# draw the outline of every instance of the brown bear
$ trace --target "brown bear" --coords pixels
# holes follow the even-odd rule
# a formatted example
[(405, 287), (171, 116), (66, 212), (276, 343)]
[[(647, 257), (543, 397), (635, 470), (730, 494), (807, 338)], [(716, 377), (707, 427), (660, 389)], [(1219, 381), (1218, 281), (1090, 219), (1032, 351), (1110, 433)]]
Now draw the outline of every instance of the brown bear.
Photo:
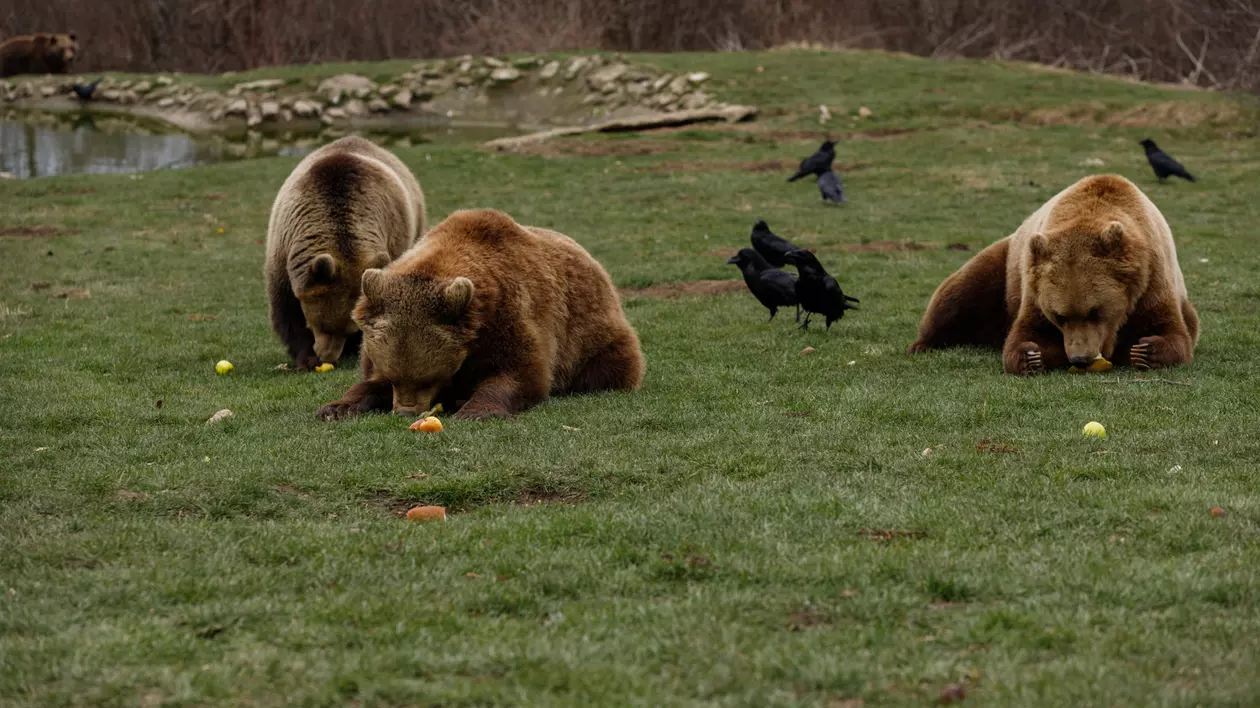
[(353, 314), (364, 333), (361, 357), (361, 379), (337, 401), (321, 407), (317, 416), (328, 421), (375, 410), (414, 415), (440, 402), (459, 419), (508, 418), (555, 395), (638, 389), (646, 367), (636, 334), (623, 313), (617, 291), (602, 266), (571, 238), (550, 230), (520, 225), (503, 212), (481, 209), (456, 212), (435, 227), (415, 247), (387, 267), (363, 272), (363, 294)]
[(13, 37), (0, 44), (0, 78), (23, 74), (67, 74), (70, 66), (78, 54), (79, 48), (75, 33), (40, 33), (36, 34)]
[(1087, 176), (1058, 194), (1029, 217), (1016, 232), (984, 249), (936, 288), (910, 353), (958, 345), (1003, 346), (1003, 367), (1008, 374), (1026, 375), (1069, 366), (1087, 367), (1098, 356), (1140, 369), (1157, 369), (1191, 362), (1200, 326), (1196, 310), (1189, 301), (1170, 228), (1159, 210), (1135, 185), (1118, 175)]
[(424, 232), (426, 218), (424, 196), (413, 174), (395, 155), (362, 138), (349, 135), (323, 147), (304, 158), (284, 182), (273, 204), (268, 230), (264, 268), (272, 328), (286, 345), (298, 371), (309, 371), (323, 362), (336, 363), (348, 345), (351, 352), (358, 347), (359, 334), (350, 314), (360, 294), (361, 275), (366, 268), (381, 268), (407, 250)]

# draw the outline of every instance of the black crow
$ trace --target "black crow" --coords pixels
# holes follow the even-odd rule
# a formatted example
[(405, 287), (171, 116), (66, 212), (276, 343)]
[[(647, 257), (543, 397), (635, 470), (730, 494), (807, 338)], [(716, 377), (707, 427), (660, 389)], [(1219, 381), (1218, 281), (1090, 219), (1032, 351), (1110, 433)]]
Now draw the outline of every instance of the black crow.
[(751, 233), (751, 242), (754, 248), (771, 266), (778, 267), (785, 265), (785, 254), (799, 247), (771, 232), (765, 221), (760, 220), (755, 223)]
[(99, 78), (88, 84), (75, 83), (71, 87), (75, 95), (82, 101), (88, 101), (92, 99), (94, 92), (104, 78)]
[(834, 320), (842, 318), (845, 310), (857, 309), (849, 303), (859, 303), (858, 299), (844, 295), (836, 280), (830, 276), (812, 253), (799, 249), (788, 253), (786, 257), (788, 262), (796, 266), (800, 276), (796, 284), (796, 293), (801, 306), (806, 312), (805, 320), (801, 325), (801, 329), (808, 329), (811, 314), (815, 313), (825, 315), (827, 331)]
[(744, 248), (726, 262), (738, 266), (749, 289), (759, 302), (770, 310), (770, 321), (775, 317), (778, 307), (796, 306), (798, 321), (800, 310), (796, 292), (796, 277), (782, 270), (773, 267), (754, 249)]
[(1157, 177), (1161, 182), (1165, 181), (1169, 175), (1174, 175), (1195, 183), (1196, 178), (1192, 175), (1179, 163), (1159, 148), (1153, 140), (1146, 139), (1139, 142), (1145, 149), (1146, 157)]
[(821, 195), (824, 202), (844, 203), (846, 200), (843, 194), (843, 189), (838, 177), (834, 172), (829, 170), (820, 175), (818, 180), (818, 184)]
[(835, 157), (834, 141), (828, 140), (823, 142), (818, 151), (801, 162), (797, 172), (786, 181), (793, 182), (809, 174), (820, 175), (830, 170)]

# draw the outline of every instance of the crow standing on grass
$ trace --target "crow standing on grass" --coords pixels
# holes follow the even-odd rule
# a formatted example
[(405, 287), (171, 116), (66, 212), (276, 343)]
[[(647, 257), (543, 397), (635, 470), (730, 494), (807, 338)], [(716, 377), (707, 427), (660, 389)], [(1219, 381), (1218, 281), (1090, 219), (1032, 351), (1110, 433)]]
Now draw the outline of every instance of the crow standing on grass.
[(88, 84), (76, 83), (71, 86), (73, 93), (82, 101), (87, 101), (91, 100), (98, 85), (102, 82), (103, 78), (100, 78)]
[(1148, 138), (1139, 142), (1144, 148), (1148, 160), (1158, 179), (1162, 182), (1166, 180), (1168, 176), (1174, 175), (1194, 183), (1197, 179), (1191, 174), (1178, 162), (1158, 147), (1154, 141)]
[(773, 267), (753, 248), (744, 248), (726, 262), (738, 266), (749, 289), (761, 304), (770, 310), (770, 320), (773, 320), (779, 307), (797, 306), (797, 321), (801, 315), (796, 293), (796, 277), (782, 270)]
[(833, 321), (842, 318), (846, 310), (855, 309), (850, 303), (860, 303), (858, 299), (844, 295), (836, 280), (828, 274), (813, 254), (807, 251), (799, 249), (787, 253), (787, 261), (796, 266), (800, 275), (796, 285), (796, 292), (801, 308), (806, 311), (805, 321), (800, 325), (800, 329), (808, 329), (811, 314), (817, 313), (825, 317), (828, 332)]
[(755, 223), (751, 235), (751, 241), (754, 249), (772, 266), (779, 268), (786, 264), (785, 256), (788, 252), (798, 249), (799, 247), (771, 232), (768, 226), (764, 220), (760, 220)]
[(820, 175), (818, 181), (818, 185), (822, 198), (824, 202), (841, 203), (846, 202), (843, 192), (842, 186), (838, 177), (834, 172), (829, 170)]
[(786, 181), (793, 182), (805, 176), (812, 174), (821, 176), (825, 172), (830, 171), (835, 158), (835, 141), (825, 140), (818, 151), (801, 162), (797, 172)]

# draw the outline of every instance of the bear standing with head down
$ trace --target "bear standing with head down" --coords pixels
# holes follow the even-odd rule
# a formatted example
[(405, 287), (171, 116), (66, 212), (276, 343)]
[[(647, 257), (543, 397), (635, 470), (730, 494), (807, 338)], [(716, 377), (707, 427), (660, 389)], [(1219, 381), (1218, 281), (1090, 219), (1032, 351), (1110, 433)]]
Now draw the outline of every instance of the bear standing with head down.
[(984, 249), (938, 287), (930, 302), (911, 353), (958, 345), (1002, 346), (1004, 371), (1021, 376), (1074, 365), (1083, 368), (1100, 355), (1116, 364), (1152, 370), (1191, 362), (1200, 326), (1196, 310), (1189, 301), (1170, 228), (1156, 206), (1131, 182), (1116, 175), (1086, 177), (1055, 196), (1026, 220), (1014, 234)]
[(364, 139), (352, 136), (339, 139), (305, 157), (285, 181), (274, 202), (269, 223), (264, 271), (267, 284), (272, 328), (287, 347), (297, 369), (306, 372), (323, 362), (335, 363), (348, 346), (351, 351), (358, 345), (358, 329), (350, 314), (360, 294), (361, 275), (366, 269), (383, 267), (407, 250), (425, 231), (424, 197), (412, 173), (396, 156)]
[(520, 225), (502, 212), (483, 209), (456, 212), (432, 229), (415, 247), (384, 269), (370, 269), (363, 274), (363, 295), (353, 313), (364, 333), (360, 380), (337, 401), (320, 408), (318, 417), (331, 421), (375, 410), (414, 415), (439, 403), (466, 420), (514, 416), (554, 395), (638, 389), (645, 367), (637, 336), (625, 317), (616, 291), (603, 267), (572, 239), (553, 231)]

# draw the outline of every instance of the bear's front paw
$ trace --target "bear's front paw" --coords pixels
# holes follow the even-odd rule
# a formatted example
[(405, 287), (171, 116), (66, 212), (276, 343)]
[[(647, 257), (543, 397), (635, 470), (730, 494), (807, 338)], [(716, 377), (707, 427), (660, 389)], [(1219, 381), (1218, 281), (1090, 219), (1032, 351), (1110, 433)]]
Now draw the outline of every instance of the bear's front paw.
[(1004, 357), (1004, 367), (1007, 373), (1024, 376), (1044, 373), (1045, 369), (1042, 359), (1042, 354), (1038, 345), (1032, 342), (1023, 342), (1008, 351)]
[(302, 372), (307, 372), (312, 371), (321, 364), (320, 358), (312, 352), (306, 352), (297, 356), (295, 362), (295, 370)]
[(1158, 369), (1165, 365), (1163, 358), (1166, 348), (1166, 343), (1163, 337), (1155, 336), (1148, 336), (1140, 339), (1130, 350), (1130, 360), (1134, 368), (1141, 370), (1151, 370)]
[(505, 409), (486, 406), (469, 407), (465, 406), (455, 413), (454, 417), (463, 420), (480, 420), (501, 419), (510, 418), (512, 414)]
[(906, 350), (907, 354), (918, 354), (930, 351), (931, 350), (931, 346), (925, 342), (921, 341), (917, 341)]
[(325, 421), (330, 421), (341, 420), (353, 416), (357, 411), (357, 406), (339, 401), (323, 405), (317, 412), (317, 419)]

